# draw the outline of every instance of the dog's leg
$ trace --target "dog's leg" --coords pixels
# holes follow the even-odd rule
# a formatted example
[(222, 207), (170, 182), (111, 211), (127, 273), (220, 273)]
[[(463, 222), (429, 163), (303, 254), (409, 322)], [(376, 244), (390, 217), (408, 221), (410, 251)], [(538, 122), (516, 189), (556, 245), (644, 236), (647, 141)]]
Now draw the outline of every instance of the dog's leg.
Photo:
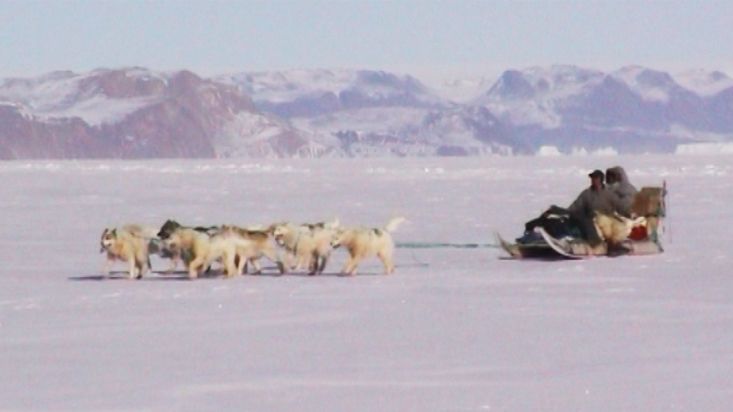
[(137, 265), (138, 272), (136, 278), (137, 279), (141, 279), (146, 272), (146, 268), (147, 262), (139, 261), (138, 260)]
[(352, 263), (352, 267), (350, 271), (347, 273), (351, 276), (352, 276), (356, 275), (357, 271), (357, 268), (362, 258), (358, 257), (360, 258), (355, 258)]
[(292, 253), (288, 252), (285, 252), (283, 256), (283, 264), (287, 271), (293, 271), (294, 269), (294, 257)]
[(102, 270), (102, 272), (105, 277), (109, 277), (111, 274), (111, 270), (113, 263), (113, 262), (112, 258), (108, 255), (104, 262)]
[(177, 252), (176, 252), (172, 254), (171, 259), (171, 263), (167, 271), (168, 274), (172, 274), (174, 272), (178, 265), (178, 263), (181, 258), (179, 253)]
[(301, 270), (309, 266), (308, 256), (302, 253), (300, 253), (300, 254), (296, 256), (296, 263), (294, 269), (295, 270)]
[(132, 255), (128, 257), (129, 274), (128, 276), (131, 280), (136, 278), (137, 274), (137, 263), (134, 255)]
[(226, 273), (226, 278), (232, 278), (236, 275), (240, 273), (239, 269), (239, 265), (243, 265), (246, 260), (243, 256), (238, 255), (232, 251), (233, 252), (226, 253), (223, 257)]
[(285, 273), (285, 266), (281, 260), (277, 252), (274, 248), (268, 247), (262, 250), (262, 254), (274, 263), (275, 263), (281, 275)]
[(147, 273), (148, 269), (152, 272), (152, 268), (150, 264), (150, 259), (149, 255), (145, 251), (141, 251), (136, 260), (138, 264), (138, 270), (137, 279), (141, 278)]
[(310, 276), (314, 276), (317, 272), (319, 267), (319, 256), (318, 254), (315, 250), (310, 257), (309, 267), (309, 271), (308, 275)]
[(318, 273), (320, 274), (324, 272), (326, 265), (330, 256), (330, 254), (326, 254), (321, 257), (321, 264), (319, 268), (318, 269)]
[(149, 268), (152, 271), (150, 260), (150, 256), (147, 248), (147, 244), (143, 244), (144, 246), (137, 250), (135, 258), (138, 269), (138, 272), (136, 278), (139, 279), (143, 277)]
[(243, 255), (238, 255), (237, 272), (240, 276), (247, 273), (248, 269), (249, 259)]
[(203, 266), (205, 263), (205, 259), (202, 257), (195, 257), (189, 264), (189, 279), (196, 279), (198, 276), (198, 268)]
[(302, 262), (302, 256), (298, 255), (294, 255), (294, 262), (292, 266), (292, 270), (295, 271), (297, 271), (301, 269), (303, 263)]
[(252, 265), (255, 271), (252, 273), (255, 275), (259, 275), (263, 272), (262, 271), (261, 267), (257, 258), (253, 258), (251, 259)]
[(385, 274), (392, 274), (394, 270), (394, 266), (392, 260), (391, 254), (386, 252), (378, 252), (378, 257), (383, 264), (385, 269)]
[(351, 264), (353, 259), (350, 257), (348, 257), (347, 260), (344, 265), (341, 272), (343, 274), (348, 274), (348, 271), (351, 266)]
[(343, 274), (353, 276), (356, 272), (356, 268), (358, 264), (359, 260), (357, 257), (351, 256), (347, 259), (347, 261), (342, 271)]
[(281, 261), (285, 269), (285, 270), (290, 271), (292, 270), (292, 263), (291, 256), (289, 252), (284, 252), (282, 256)]
[[(233, 251), (233, 256), (234, 254), (233, 261), (234, 267), (238, 268), (236, 273), (239, 273), (242, 268), (246, 265), (247, 261), (244, 257)], [(225, 266), (226, 267), (227, 267), (227, 263), (226, 258), (225, 256), (223, 261)], [(228, 276), (233, 276), (233, 273), (228, 273)]]

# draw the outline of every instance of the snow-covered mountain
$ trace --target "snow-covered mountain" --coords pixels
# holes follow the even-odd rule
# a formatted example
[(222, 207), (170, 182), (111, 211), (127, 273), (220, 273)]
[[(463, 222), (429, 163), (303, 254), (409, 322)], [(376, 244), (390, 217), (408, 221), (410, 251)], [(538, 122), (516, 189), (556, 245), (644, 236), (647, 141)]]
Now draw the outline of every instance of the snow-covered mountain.
[(31, 79), (7, 79), (0, 83), (0, 158), (93, 158), (110, 157), (133, 158), (158, 157), (213, 157), (231, 155), (231, 144), (237, 144), (236, 154), (248, 152), (258, 155), (291, 156), (308, 147), (308, 143), (288, 125), (256, 110), (250, 98), (233, 87), (204, 79), (188, 71), (161, 73), (139, 68), (115, 70), (101, 69), (87, 73), (57, 72)]
[(432, 108), (442, 106), (443, 102), (418, 80), (408, 75), (398, 75), (381, 71), (359, 70), (336, 70), (317, 69), (313, 70), (291, 70), (287, 71), (243, 73), (217, 77), (218, 81), (235, 85), (251, 96), (260, 109), (288, 118), (316, 116), (343, 110), (349, 110), (378, 107), (415, 107)]
[(218, 81), (233, 85), (250, 94), (259, 109), (286, 118), (320, 144), (333, 147), (335, 151), (347, 156), (424, 155), (474, 155), (492, 153), (512, 153), (512, 145), (507, 131), (490, 112), (467, 105), (457, 104), (445, 99), (410, 75), (399, 75), (381, 71), (359, 70), (290, 70), (292, 71), (247, 73), (217, 77)]
[(625, 67), (610, 73), (570, 66), (553, 66), (549, 67), (535, 67), (523, 70), (507, 70), (489, 90), (473, 102), (494, 112), (502, 120), (514, 126), (513, 133), (517, 141), (534, 146), (553, 145), (568, 153), (575, 148), (595, 149), (609, 147), (624, 152), (647, 151), (672, 151), (680, 141), (701, 140), (731, 140), (733, 133), (733, 86), (721, 72), (706, 73), (697, 72), (695, 77), (687, 75), (681, 83), (667, 73), (637, 66)]
[(708, 71), (700, 69), (696, 69), (679, 73), (673, 76), (675, 81), (680, 85), (689, 90), (701, 96), (713, 96), (727, 89), (733, 88), (733, 78), (719, 71)]
[(672, 152), (679, 144), (733, 141), (733, 80), (722, 72), (695, 70), (675, 75), (635, 65), (608, 72), (566, 65), (506, 70), (495, 82), (451, 80), (450, 86), (465, 96), (479, 96), (471, 100), (447, 98), (410, 75), (370, 70), (323, 69), (241, 73), (203, 78), (189, 71), (157, 72), (142, 68), (100, 69), (85, 73), (61, 71), (37, 77), (0, 80), (0, 159), (52, 158), (255, 157), (392, 156), (512, 154), (536, 154), (542, 147), (553, 146), (561, 152), (572, 153), (608, 150), (619, 152)]
[(514, 70), (506, 70), (497, 81), (484, 95), (479, 97), (474, 103), (486, 107), (513, 125), (539, 125), (548, 129), (559, 127), (562, 123), (562, 107), (568, 100), (575, 96), (585, 94), (602, 82), (604, 75), (599, 71), (581, 69), (571, 66), (554, 66), (549, 69), (534, 67), (522, 71)]

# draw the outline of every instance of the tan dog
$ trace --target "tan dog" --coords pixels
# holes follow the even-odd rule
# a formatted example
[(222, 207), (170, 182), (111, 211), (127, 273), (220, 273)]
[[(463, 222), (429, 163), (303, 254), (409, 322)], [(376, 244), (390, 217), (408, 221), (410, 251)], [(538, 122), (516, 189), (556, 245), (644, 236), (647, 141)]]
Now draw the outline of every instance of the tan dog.
[(270, 229), (276, 242), (286, 250), (286, 264), (289, 270), (308, 269), (311, 276), (323, 272), (332, 251), (331, 241), (340, 224), (337, 218), (332, 221), (310, 224), (297, 225), (290, 223), (273, 224)]
[[(231, 232), (242, 238), (252, 242), (252, 252), (253, 256), (243, 260), (239, 259), (238, 268), (240, 273), (247, 273), (247, 263), (252, 263), (255, 269), (255, 274), (261, 273), (261, 268), (259, 264), (259, 260), (263, 255), (276, 264), (281, 274), (285, 271), (284, 265), (281, 261), (275, 246), (272, 241), (271, 233), (267, 230), (261, 229), (242, 228), (231, 225), (223, 225), (220, 232)], [(245, 257), (238, 255), (238, 258)], [(242, 252), (248, 253), (247, 250)]]
[(404, 217), (398, 217), (390, 220), (384, 228), (359, 228), (341, 229), (337, 230), (332, 240), (332, 246), (335, 248), (342, 246), (348, 251), (349, 257), (342, 271), (343, 274), (354, 275), (359, 264), (365, 258), (376, 255), (380, 259), (384, 266), (386, 274), (391, 274), (394, 270), (393, 254), (394, 248), (394, 244), (391, 233), (395, 231), (400, 224), (406, 220)]
[[(240, 274), (246, 261), (258, 254), (253, 242), (240, 236), (231, 230), (223, 230), (215, 234), (211, 235), (188, 228), (179, 228), (172, 232), (165, 243), (168, 248), (179, 253), (186, 251), (193, 257), (188, 265), (189, 278), (194, 279), (198, 277), (201, 271), (217, 260), (221, 260), (224, 265), (226, 276), (231, 277), (236, 274)], [(235, 263), (238, 257), (240, 266)]]
[(127, 225), (120, 228), (104, 229), (100, 241), (101, 247), (101, 251), (106, 252), (107, 258), (104, 270), (108, 276), (112, 263), (116, 260), (125, 261), (129, 263), (129, 279), (139, 279), (145, 274), (146, 269), (150, 267), (148, 250), (150, 239), (143, 236), (145, 233), (142, 227), (135, 225)]

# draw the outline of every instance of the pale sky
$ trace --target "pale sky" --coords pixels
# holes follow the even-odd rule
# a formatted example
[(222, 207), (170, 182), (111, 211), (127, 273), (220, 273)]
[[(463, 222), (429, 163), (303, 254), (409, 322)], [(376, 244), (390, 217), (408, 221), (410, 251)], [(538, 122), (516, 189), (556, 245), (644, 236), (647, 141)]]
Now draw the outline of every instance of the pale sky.
[(38, 1), (0, 0), (0, 77), (34, 75), (55, 70), (85, 71), (101, 67), (141, 66), (156, 70), (190, 69), (204, 75), (244, 71), (298, 68), (359, 68), (380, 69), (424, 75), (465, 74), (495, 74), (504, 69), (538, 65), (567, 64), (609, 70), (633, 63), (664, 70), (679, 71), (692, 68), (721, 69), (733, 77), (733, 1), (635, 1), (631, 2), (545, 1), (212, 1)]

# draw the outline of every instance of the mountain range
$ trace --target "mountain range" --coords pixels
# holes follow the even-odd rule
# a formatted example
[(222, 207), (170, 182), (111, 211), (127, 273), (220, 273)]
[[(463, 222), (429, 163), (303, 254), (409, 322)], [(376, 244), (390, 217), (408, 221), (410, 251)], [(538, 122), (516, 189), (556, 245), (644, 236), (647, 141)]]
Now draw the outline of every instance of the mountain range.
[(697, 70), (675, 75), (639, 66), (630, 66), (607, 72), (566, 65), (506, 70), (495, 82), (475, 82), (475, 88), (466, 88), (467, 82), (454, 81), (462, 94), (438, 92), (412, 76), (372, 70), (330, 70), (326, 69), (250, 72), (204, 77), (190, 71), (158, 72), (144, 68), (100, 69), (85, 73), (61, 71), (30, 78), (7, 78), (0, 81), (0, 159), (79, 158), (142, 158), (435, 156), (534, 154), (549, 145), (564, 153), (604, 151), (623, 153), (673, 152), (680, 144), (733, 141), (733, 80), (722, 72)]

